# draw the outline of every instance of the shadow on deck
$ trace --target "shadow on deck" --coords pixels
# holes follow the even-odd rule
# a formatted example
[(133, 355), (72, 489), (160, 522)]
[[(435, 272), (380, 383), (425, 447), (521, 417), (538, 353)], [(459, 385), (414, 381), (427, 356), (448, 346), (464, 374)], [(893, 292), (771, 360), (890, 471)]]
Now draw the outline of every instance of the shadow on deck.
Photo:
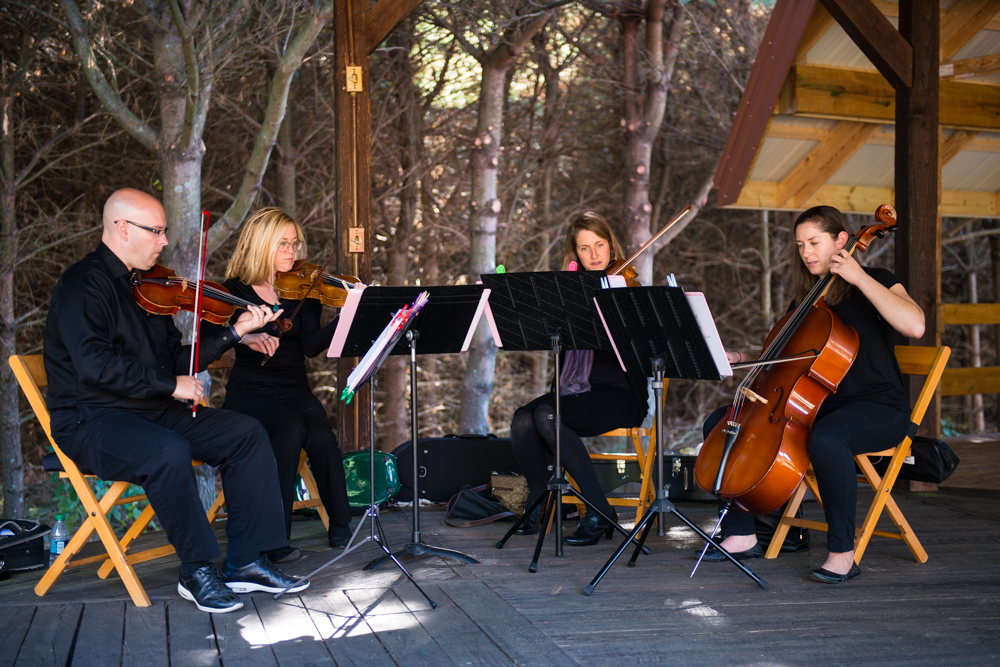
[[(689, 579), (698, 542), (692, 532), (668, 517), (666, 537), (650, 537), (653, 553), (629, 569), (620, 561), (590, 598), (580, 592), (614, 550), (617, 540), (586, 548), (566, 548), (564, 557), (556, 558), (548, 541), (537, 574), (526, 573), (535, 539), (516, 536), (502, 552), (493, 547), (509, 523), (456, 530), (445, 525), (440, 507), (421, 512), (424, 541), (472, 554), (482, 563), (468, 566), (434, 557), (407, 561), (416, 580), (439, 605), (434, 611), (391, 563), (372, 573), (361, 568), (381, 553), (374, 545), (362, 547), (316, 577), (308, 591), (276, 602), (266, 595), (246, 596), (243, 610), (225, 615), (205, 615), (176, 595), (177, 560), (169, 558), (136, 566), (154, 606), (136, 609), (118, 579), (98, 580), (95, 566), (67, 572), (47, 597), (39, 598), (31, 591), (41, 572), (19, 573), (0, 585), (0, 667), (18, 665), (165, 665), (594, 665), (823, 665), (827, 664), (994, 665), (1000, 663), (1000, 569), (995, 561), (1000, 545), (995, 492), (943, 487), (938, 493), (899, 495), (899, 503), (929, 553), (930, 561), (918, 565), (901, 542), (874, 537), (862, 563), (863, 577), (838, 587), (814, 583), (806, 575), (825, 558), (825, 534), (814, 534), (812, 552), (748, 563), (771, 587), (764, 592), (729, 564), (706, 563)], [(292, 540), (306, 555), (284, 569), (301, 575), (332, 558), (319, 521), (296, 522)], [(409, 510), (382, 513), (391, 546), (400, 549), (409, 541)], [(707, 529), (715, 516), (711, 503), (678, 503), (678, 509)], [(816, 503), (806, 503), (807, 516), (820, 517)], [(162, 533), (143, 537), (144, 542), (162, 540)]]

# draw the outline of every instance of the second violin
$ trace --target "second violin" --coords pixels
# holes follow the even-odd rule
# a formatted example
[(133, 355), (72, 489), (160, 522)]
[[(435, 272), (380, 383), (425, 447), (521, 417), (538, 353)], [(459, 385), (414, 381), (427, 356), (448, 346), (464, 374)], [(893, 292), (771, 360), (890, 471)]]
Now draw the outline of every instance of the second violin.
[(348, 275), (333, 275), (323, 272), (319, 274), (320, 280), (315, 280), (320, 267), (300, 259), (295, 261), (290, 271), (277, 273), (274, 283), (274, 288), (280, 298), (294, 300), (309, 298), (319, 299), (324, 305), (339, 308), (343, 306), (348, 290), (361, 282), (358, 278)]

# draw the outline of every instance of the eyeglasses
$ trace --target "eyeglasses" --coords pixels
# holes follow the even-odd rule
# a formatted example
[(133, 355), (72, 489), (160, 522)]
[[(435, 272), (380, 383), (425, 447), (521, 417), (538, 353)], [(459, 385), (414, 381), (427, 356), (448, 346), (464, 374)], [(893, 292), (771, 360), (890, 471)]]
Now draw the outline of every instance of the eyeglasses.
[(279, 251), (286, 252), (292, 251), (293, 252), (297, 252), (303, 247), (303, 243), (300, 239), (293, 242), (285, 241), (280, 241), (277, 247)]
[(127, 223), (144, 230), (149, 232), (157, 236), (161, 236), (166, 234), (168, 230), (166, 227), (162, 229), (155, 228), (146, 226), (129, 220), (122, 220)]

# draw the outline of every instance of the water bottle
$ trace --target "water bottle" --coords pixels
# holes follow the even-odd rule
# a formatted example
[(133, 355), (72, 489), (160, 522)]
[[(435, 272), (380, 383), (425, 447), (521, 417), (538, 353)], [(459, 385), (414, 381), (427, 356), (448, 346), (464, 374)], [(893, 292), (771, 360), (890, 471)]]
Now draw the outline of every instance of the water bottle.
[(49, 536), (50, 542), (50, 565), (52, 565), (63, 551), (71, 536), (69, 529), (65, 523), (63, 514), (56, 514), (56, 522)]

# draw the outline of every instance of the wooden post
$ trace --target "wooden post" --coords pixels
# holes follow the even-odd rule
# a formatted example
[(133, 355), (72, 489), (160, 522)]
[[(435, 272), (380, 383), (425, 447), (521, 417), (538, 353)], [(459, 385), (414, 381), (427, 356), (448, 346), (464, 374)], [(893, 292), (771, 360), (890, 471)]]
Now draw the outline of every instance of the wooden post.
[[(925, 314), (926, 324), (924, 337), (910, 342), (921, 345), (941, 345), (937, 319), (940, 300), (941, 238), (939, 146), (938, 142), (940, 7), (936, 0), (901, 0), (899, 4), (899, 33), (914, 47), (912, 86), (896, 90), (895, 185), (895, 205), (898, 213), (899, 227), (895, 235), (895, 272)], [(940, 437), (940, 393), (926, 410), (920, 434)]]
[[(364, 0), (339, 0), (334, 3), (335, 57), (336, 80), (334, 87), (336, 118), (335, 168), (337, 181), (336, 213), (337, 273), (354, 275), (367, 284), (371, 279), (370, 151), (371, 137), (369, 64), (366, 15), (369, 3)], [(369, 396), (367, 384), (348, 405), (338, 403), (339, 440), (345, 452), (367, 447), (371, 430), (368, 407)], [(338, 365), (338, 396), (355, 364), (357, 360), (339, 360)], [(361, 92), (348, 92), (348, 66), (361, 67)], [(362, 252), (351, 252), (354, 241), (360, 241)]]

